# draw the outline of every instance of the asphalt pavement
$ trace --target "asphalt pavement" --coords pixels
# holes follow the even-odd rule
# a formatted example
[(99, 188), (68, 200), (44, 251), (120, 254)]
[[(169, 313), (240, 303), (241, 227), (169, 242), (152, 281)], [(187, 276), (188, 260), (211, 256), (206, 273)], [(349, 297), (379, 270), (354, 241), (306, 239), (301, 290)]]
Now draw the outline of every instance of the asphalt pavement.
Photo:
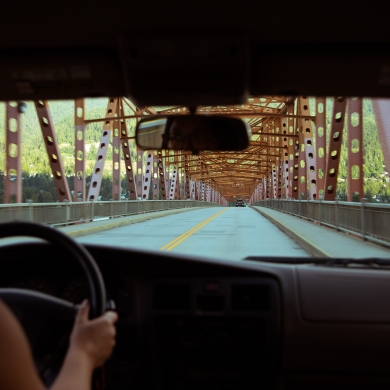
[[(147, 213), (66, 226), (57, 228), (82, 243), (109, 245), (120, 247), (167, 251), (175, 253), (232, 260), (240, 260), (248, 256), (315, 257), (374, 258), (390, 258), (390, 249), (336, 231), (288, 214), (262, 207), (240, 208), (211, 207), (209, 208), (188, 208)], [(1, 240), (0, 245), (23, 242), (35, 239), (23, 237), (15, 237)]]
[(266, 218), (262, 216), (255, 210), (247, 207), (243, 208), (234, 208), (214, 207), (188, 211), (184, 213), (171, 215), (91, 234), (84, 235), (75, 239), (81, 243), (98, 244), (106, 244), (119, 247), (169, 251), (176, 253), (208, 257), (221, 258), (229, 260), (240, 260), (247, 256), (284, 256), (305, 257), (310, 256), (304, 249)]

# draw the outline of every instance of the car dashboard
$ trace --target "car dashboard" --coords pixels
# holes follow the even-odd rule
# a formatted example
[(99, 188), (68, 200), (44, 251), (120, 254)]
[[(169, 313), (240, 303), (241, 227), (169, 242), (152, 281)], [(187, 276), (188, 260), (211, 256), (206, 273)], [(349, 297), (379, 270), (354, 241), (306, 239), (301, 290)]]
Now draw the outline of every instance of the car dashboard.
[[(390, 276), (389, 271), (334, 268), (307, 264), (303, 266), (246, 261), (238, 262), (190, 257), (185, 258), (172, 254), (86, 245), (100, 267), (106, 285), (107, 297), (115, 302), (119, 317), (117, 325), (117, 343), (112, 357), (105, 365), (105, 383), (107, 389), (126, 389), (132, 386), (160, 389), (291, 389), (339, 387), (345, 388), (384, 388), (390, 384), (387, 352), (390, 345), (390, 313), (387, 308), (390, 294)], [(14, 287), (32, 289), (78, 303), (88, 295), (87, 283), (78, 264), (53, 246), (40, 243), (28, 243), (21, 245), (10, 245), (0, 248), (0, 287)], [(50, 332), (70, 330), (72, 323), (62, 324), (57, 319), (50, 328), (46, 327), (44, 336), (50, 340)], [(52, 345), (47, 344), (48, 353)]]

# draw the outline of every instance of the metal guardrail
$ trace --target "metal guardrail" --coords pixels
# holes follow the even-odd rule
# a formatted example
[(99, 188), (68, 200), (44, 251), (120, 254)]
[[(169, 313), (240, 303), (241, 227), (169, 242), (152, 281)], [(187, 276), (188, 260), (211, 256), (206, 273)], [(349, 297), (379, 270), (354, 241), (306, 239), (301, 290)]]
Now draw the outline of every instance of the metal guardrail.
[(330, 201), (316, 201), (273, 199), (264, 200), (255, 202), (251, 206), (260, 206), (270, 208), (303, 218), (335, 229), (341, 231), (361, 237), (364, 240), (368, 240), (386, 246), (390, 246), (390, 204), (380, 204), (370, 203), (366, 201), (358, 202)]
[(103, 218), (113, 218), (138, 214), (160, 211), (184, 208), (222, 206), (218, 203), (190, 200), (153, 200), (149, 201), (115, 201), (81, 202), (47, 203), (28, 203), (0, 204), (0, 222), (17, 221), (28, 221), (48, 224), (54, 226), (66, 225), (83, 222), (89, 222)]

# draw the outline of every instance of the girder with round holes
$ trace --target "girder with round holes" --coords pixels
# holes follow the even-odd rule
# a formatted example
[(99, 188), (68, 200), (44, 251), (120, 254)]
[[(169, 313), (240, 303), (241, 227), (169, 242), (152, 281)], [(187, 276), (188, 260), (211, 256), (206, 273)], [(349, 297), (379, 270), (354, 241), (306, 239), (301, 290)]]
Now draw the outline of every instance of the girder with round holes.
[[(141, 198), (148, 201), (150, 191), (153, 199), (195, 199), (212, 201), (225, 205), (230, 201), (240, 198), (253, 202), (267, 198), (291, 198), (334, 199), (337, 187), (337, 177), (345, 111), (346, 99), (336, 97), (331, 124), (331, 139), (328, 148), (326, 141), (326, 98), (319, 98), (315, 100), (305, 97), (266, 96), (252, 96), (244, 104), (229, 106), (201, 106), (196, 108), (196, 114), (209, 115), (223, 115), (241, 118), (246, 122), (252, 133), (248, 147), (242, 151), (204, 151), (195, 156), (186, 151), (150, 151), (134, 148), (134, 135), (127, 132), (126, 119), (138, 120), (147, 116), (188, 115), (191, 111), (186, 107), (137, 107), (125, 97), (110, 98), (104, 118), (86, 119), (83, 100), (78, 100), (75, 104), (75, 176), (83, 179), (75, 182), (75, 200), (80, 192), (84, 198), (85, 184), (84, 138), (81, 133), (90, 122), (103, 122), (102, 136), (89, 189), (88, 200), (97, 200), (99, 193), (108, 146), (113, 147), (113, 177), (112, 200), (120, 199), (120, 152), (121, 146), (127, 178), (130, 199)], [(351, 114), (359, 116), (359, 126), (352, 126), (351, 117), (348, 122), (350, 135), (354, 134), (348, 145), (350, 166), (361, 173), (357, 181), (352, 178), (352, 169), (348, 169), (349, 200), (354, 192), (363, 193), (363, 170), (362, 147), (356, 152), (356, 147), (352, 147), (352, 140), (362, 146), (361, 129), (362, 119), (361, 100), (350, 100)], [(381, 129), (387, 126), (385, 111), (389, 108), (387, 102), (374, 103), (386, 162), (389, 158), (388, 135)], [(64, 175), (58, 148), (54, 151), (48, 151), (49, 156), (58, 156), (58, 167), (53, 171), (61, 178), (59, 199), (69, 199), (69, 192)], [(54, 125), (48, 120), (46, 127), (50, 129), (49, 140), (55, 140)], [(36, 103), (38, 113), (48, 108), (47, 103)], [(310, 109), (310, 103), (315, 102), (314, 116)], [(43, 112), (43, 117), (49, 117), (49, 113)], [(8, 144), (17, 142), (8, 140)], [(11, 201), (9, 195), (5, 201)], [(129, 108), (132, 115), (127, 115)], [(7, 186), (6, 191), (12, 192)]]

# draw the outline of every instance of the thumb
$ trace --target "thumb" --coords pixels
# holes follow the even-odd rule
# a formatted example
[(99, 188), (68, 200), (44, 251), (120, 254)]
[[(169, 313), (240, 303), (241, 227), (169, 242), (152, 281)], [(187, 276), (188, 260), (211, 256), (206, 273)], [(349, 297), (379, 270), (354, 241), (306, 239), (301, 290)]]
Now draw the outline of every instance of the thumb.
[(81, 322), (88, 321), (89, 317), (89, 313), (90, 309), (89, 303), (87, 299), (85, 299), (81, 304), (79, 307), (76, 317), (76, 322)]
[(103, 317), (107, 320), (112, 324), (114, 324), (118, 319), (118, 314), (116, 312), (112, 311), (108, 311), (103, 314)]

